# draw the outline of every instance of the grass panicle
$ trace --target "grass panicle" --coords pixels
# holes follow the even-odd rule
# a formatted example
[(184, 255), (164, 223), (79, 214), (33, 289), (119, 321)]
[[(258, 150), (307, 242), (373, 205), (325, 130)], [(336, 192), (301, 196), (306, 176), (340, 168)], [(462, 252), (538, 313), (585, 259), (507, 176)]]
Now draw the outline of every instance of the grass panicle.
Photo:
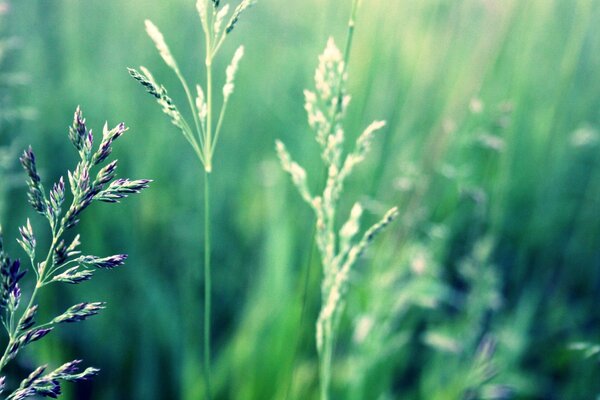
[(196, 5), (205, 36), (206, 46), (205, 62), (206, 66), (206, 81), (204, 86), (196, 84), (196, 95), (194, 99), (189, 84), (183, 75), (160, 30), (149, 20), (145, 21), (146, 30), (148, 34), (166, 65), (171, 68), (178, 78), (185, 92), (192, 117), (193, 123), (189, 124), (167, 93), (166, 89), (156, 81), (148, 69), (142, 66), (137, 70), (133, 68), (128, 68), (130, 75), (143, 86), (154, 96), (164, 112), (181, 131), (184, 136), (192, 146), (207, 172), (212, 172), (214, 151), (226, 112), (229, 99), (235, 88), (235, 77), (240, 61), (244, 54), (244, 46), (239, 46), (235, 52), (230, 63), (225, 72), (225, 82), (222, 89), (223, 100), (218, 110), (213, 103), (213, 86), (212, 67), (213, 61), (225, 40), (235, 27), (244, 11), (256, 2), (244, 0), (231, 12), (228, 4), (219, 9), (219, 1), (199, 0)]
[(166, 65), (172, 69), (182, 85), (194, 123), (189, 123), (168, 95), (166, 89), (155, 81), (154, 77), (144, 66), (137, 70), (128, 68), (130, 75), (144, 87), (153, 96), (174, 125), (179, 128), (185, 138), (190, 144), (204, 168), (205, 173), (204, 182), (204, 299), (204, 362), (206, 397), (211, 398), (210, 368), (211, 358), (211, 301), (212, 295), (211, 268), (210, 189), (210, 174), (213, 169), (213, 159), (217, 143), (221, 132), (230, 98), (235, 88), (235, 76), (244, 53), (244, 47), (240, 45), (234, 53), (231, 61), (225, 72), (225, 82), (222, 88), (222, 101), (219, 107), (215, 104), (213, 73), (213, 62), (225, 40), (234, 29), (243, 13), (256, 2), (252, 0), (242, 0), (231, 12), (228, 4), (221, 7), (219, 0), (197, 0), (196, 7), (204, 34), (205, 42), (204, 54), (206, 78), (204, 85), (195, 84), (195, 98), (186, 79), (183, 75), (160, 30), (149, 20), (145, 21), (146, 30)]
[[(345, 182), (357, 165), (364, 160), (368, 152), (376, 131), (384, 127), (384, 121), (376, 121), (369, 125), (357, 139), (353, 150), (347, 154), (344, 151), (345, 134), (342, 122), (350, 101), (350, 96), (346, 94), (347, 69), (348, 53), (344, 56), (330, 37), (323, 53), (319, 57), (319, 63), (315, 73), (315, 91), (308, 90), (304, 92), (308, 122), (321, 149), (321, 156), (327, 171), (326, 183), (320, 196), (311, 194), (305, 170), (293, 160), (282, 142), (276, 141), (276, 148), (283, 169), (289, 173), (302, 198), (310, 205), (316, 215), (316, 233), (315, 238), (321, 259), (324, 274), (321, 286), (322, 304), (316, 326), (316, 342), (319, 355), (321, 395), (322, 400), (329, 399), (334, 344), (344, 307), (350, 272), (360, 256), (379, 232), (383, 229), (398, 215), (396, 207), (390, 209), (381, 220), (365, 231), (360, 239), (356, 239), (360, 231), (360, 220), (364, 209), (357, 201), (351, 210), (348, 218), (339, 231), (336, 230), (336, 216), (339, 202)], [(353, 9), (351, 22), (357, 10)]]
[[(36, 324), (38, 310), (41, 305), (37, 303), (39, 291), (45, 286), (58, 282), (77, 284), (89, 280), (97, 269), (111, 269), (123, 264), (127, 256), (122, 254), (106, 257), (83, 255), (79, 249), (81, 239), (77, 234), (70, 241), (66, 241), (67, 232), (76, 225), (82, 212), (94, 201), (114, 202), (147, 188), (150, 180), (115, 179), (117, 161), (112, 161), (102, 168), (101, 165), (111, 153), (113, 142), (127, 130), (123, 123), (110, 130), (105, 124), (101, 141), (97, 150), (93, 150), (93, 135), (86, 125), (79, 107), (75, 113), (73, 124), (69, 130), (69, 138), (79, 155), (80, 160), (72, 171), (68, 171), (71, 204), (63, 209), (67, 197), (65, 184), (62, 176), (47, 193), (37, 169), (36, 157), (31, 147), (25, 150), (20, 160), (27, 176), (28, 200), (33, 209), (47, 220), (52, 239), (47, 249), (39, 249), (33, 227), (29, 219), (19, 230), (20, 236), (17, 241), (26, 254), (35, 278), (33, 289), (28, 299), (21, 290), (21, 282), (26, 273), (19, 259), (11, 259), (5, 251), (0, 227), (0, 275), (2, 282), (0, 290), (0, 318), (7, 334), (8, 341), (0, 361), (0, 372), (28, 345), (45, 337), (60, 324), (82, 321), (97, 314), (106, 306), (104, 302), (86, 302), (74, 305), (48, 322)], [(88, 379), (99, 373), (98, 369), (90, 367), (79, 371), (80, 360), (74, 360), (48, 372), (46, 366), (41, 366), (31, 373), (6, 399), (14, 400), (37, 396), (56, 398), (61, 394), (61, 381), (75, 382)], [(2, 378), (1, 390), (4, 390), (4, 376)], [(94, 168), (100, 168), (94, 178)]]

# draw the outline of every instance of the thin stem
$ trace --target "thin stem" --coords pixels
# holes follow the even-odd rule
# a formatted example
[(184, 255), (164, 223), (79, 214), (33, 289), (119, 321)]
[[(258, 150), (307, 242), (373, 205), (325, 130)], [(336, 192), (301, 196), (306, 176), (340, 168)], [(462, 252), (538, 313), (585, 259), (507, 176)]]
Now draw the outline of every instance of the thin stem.
[(210, 150), (211, 155), (214, 154), (215, 147), (218, 140), (224, 118), (225, 113), (227, 108), (228, 101), (226, 99), (223, 104), (221, 108), (221, 109), (217, 123), (214, 138), (211, 149)]
[[(52, 254), (57, 243), (63, 231), (62, 228), (56, 233), (53, 232), (53, 238), (48, 253), (37, 278), (36, 284), (31, 295), (27, 306), (18, 321), (14, 326), (11, 326), (11, 332), (9, 332), (9, 342), (0, 360), (0, 371), (5, 367), (8, 362), (9, 350), (16, 339), (17, 327), (20, 326), (27, 312), (33, 305), (38, 291), (43, 285), (42, 283), (45, 275), (44, 273), (47, 266), (51, 259)], [(12, 319), (15, 316), (11, 316)]]
[(207, 114), (206, 131), (205, 150), (204, 148), (205, 156), (205, 169), (208, 174), (212, 171), (212, 119), (213, 109), (212, 111), (213, 98), (212, 91), (213, 93), (212, 74), (212, 58), (209, 56), (207, 56), (206, 63), (207, 87)]
[(189, 105), (191, 111), (193, 116), (195, 126), (198, 133), (199, 140), (202, 141), (202, 135), (203, 129), (201, 124), (199, 120), (198, 111), (195, 106), (191, 92), (187, 83), (185, 79), (181, 73), (178, 68), (175, 71), (177, 76), (181, 83), (184, 89)]
[(211, 251), (210, 228), (210, 173), (212, 170), (212, 139), (213, 129), (212, 122), (213, 110), (212, 63), (213, 57), (212, 52), (213, 44), (213, 40), (210, 27), (214, 19), (215, 11), (213, 7), (212, 18), (208, 21), (209, 25), (205, 27), (205, 31), (206, 55), (205, 59), (206, 71), (206, 86), (207, 92), (206, 97), (207, 111), (204, 147), (205, 170), (204, 189), (204, 280), (204, 366), (206, 399), (211, 399), (211, 370), (210, 366), (211, 356), (211, 296), (212, 292), (211, 271)]
[(207, 95), (206, 93), (207, 111), (205, 137), (204, 145), (205, 171), (209, 174), (212, 170), (212, 144), (213, 128), (212, 124), (213, 110), (213, 94), (212, 63), (214, 55), (213, 52), (214, 43), (213, 36), (213, 31), (209, 28), (211, 27), (215, 17), (215, 9), (213, 8), (212, 18), (208, 21), (208, 25), (205, 29), (205, 34), (206, 54), (205, 58), (206, 72), (206, 77)]
[[(60, 265), (56, 265), (51, 268), (46, 275), (51, 276), (60, 270), (63, 269), (69, 265), (73, 264), (78, 262), (77, 259), (72, 259)], [(50, 282), (45, 282), (41, 281), (43, 285), (48, 283)]]
[(211, 253), (210, 226), (210, 182), (209, 180), (210, 174), (207, 170), (205, 174), (204, 186), (205, 190), (204, 207), (204, 233), (205, 237), (204, 256), (205, 293), (204, 332), (204, 363), (206, 387), (206, 398), (211, 399), (210, 370), (210, 353), (211, 347), (210, 343), (211, 325), (211, 292), (212, 288), (211, 281)]
[(329, 320), (322, 321), (323, 334), (324, 338), (322, 350), (320, 354), (320, 378), (321, 384), (320, 386), (321, 400), (328, 400), (329, 396), (331, 379), (331, 372), (333, 345), (333, 337)]
[(350, 18), (348, 22), (348, 30), (346, 43), (344, 51), (344, 64), (343, 73), (346, 73), (347, 71), (352, 45), (355, 28), (357, 12), (359, 7), (360, 0), (354, 0), (352, 7)]

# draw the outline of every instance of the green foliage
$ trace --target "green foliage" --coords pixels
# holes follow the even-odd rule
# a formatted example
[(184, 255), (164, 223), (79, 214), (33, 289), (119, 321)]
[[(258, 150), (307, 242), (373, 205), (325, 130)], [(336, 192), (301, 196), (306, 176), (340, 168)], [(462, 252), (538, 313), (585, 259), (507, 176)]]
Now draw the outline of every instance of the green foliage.
[[(459, 378), (479, 369), (478, 347), (484, 337), (494, 339), (495, 349), (490, 364), (497, 374), (488, 382), (474, 384), (484, 396), (490, 388), (509, 387), (516, 398), (573, 399), (600, 394), (599, 363), (570, 348), (572, 343), (598, 344), (600, 333), (598, 309), (600, 217), (600, 117), (598, 113), (600, 86), (600, 4), (597, 0), (567, 1), (363, 1), (349, 66), (349, 91), (354, 95), (344, 121), (346, 155), (370, 117), (387, 121), (373, 142), (370, 153), (343, 188), (346, 198), (362, 202), (366, 227), (391, 204), (398, 205), (399, 216), (351, 272), (345, 316), (341, 318), (332, 377), (332, 399), (395, 399), (444, 398), (449, 381), (455, 394), (466, 390)], [(133, 131), (115, 151), (122, 173), (152, 177), (156, 182), (143, 201), (93, 209), (80, 224), (81, 235), (97, 254), (112, 254), (127, 247), (131, 258), (118, 277), (96, 274), (84, 297), (102, 299), (121, 308), (70, 330), (57, 331), (15, 360), (14, 369), (24, 374), (51, 360), (82, 355), (103, 372), (89, 384), (76, 385), (64, 398), (123, 399), (190, 398), (203, 392), (202, 370), (193, 371), (189, 386), (181, 380), (187, 356), (199, 358), (199, 333), (190, 341), (181, 332), (201, 332), (199, 321), (202, 290), (184, 291), (190, 282), (201, 282), (201, 240), (197, 157), (166, 119), (124, 71), (125, 65), (147, 65), (194, 130), (193, 116), (184, 106), (187, 95), (167, 66), (158, 66), (156, 51), (142, 32), (145, 18), (159, 26), (182, 74), (191, 82), (201, 80), (204, 45), (197, 43), (203, 32), (191, 0), (78, 1), (72, 0), (12, 2), (5, 36), (20, 38), (21, 48), (8, 69), (32, 77), (27, 92), (15, 91), (12, 103), (38, 109), (38, 118), (9, 131), (19, 144), (31, 143), (44, 163), (43, 175), (55, 181), (72, 160), (59, 129), (78, 102), (112, 120), (127, 120)], [(311, 178), (309, 192), (319, 194), (323, 165), (318, 145), (306, 139), (305, 112), (299, 99), (311, 80), (316, 57), (329, 36), (344, 37), (349, 3), (333, 1), (263, 2), (242, 18), (233, 31), (246, 48), (223, 128), (242, 127), (220, 135), (211, 184), (214, 270), (213, 397), (227, 399), (318, 399), (318, 362), (313, 328), (320, 309), (320, 259), (311, 244), (314, 216), (280, 169), (272, 145), (278, 137)], [(5, 232), (14, 232), (25, 222), (24, 185), (6, 190)], [(49, 318), (84, 300), (78, 291), (51, 292), (44, 298)], [(221, 106), (229, 57), (214, 60), (215, 104)], [(50, 240), (31, 218), (39, 249)], [(234, 42), (226, 39), (219, 54), (235, 54)], [(15, 241), (5, 241), (12, 255), (20, 251)], [(490, 247), (484, 258), (476, 256), (483, 243)], [(350, 210), (353, 205), (342, 199), (340, 209)], [(493, 286), (498, 297), (485, 294)]]

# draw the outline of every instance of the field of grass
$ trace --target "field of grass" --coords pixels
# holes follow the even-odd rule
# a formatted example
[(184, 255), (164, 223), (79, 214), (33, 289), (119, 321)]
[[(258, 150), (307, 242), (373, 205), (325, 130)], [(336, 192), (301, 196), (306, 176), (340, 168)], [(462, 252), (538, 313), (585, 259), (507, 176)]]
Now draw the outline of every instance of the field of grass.
[[(349, 66), (348, 90), (352, 97), (345, 121), (348, 147), (372, 120), (387, 120), (387, 125), (375, 135), (370, 153), (346, 183), (339, 214), (348, 215), (355, 199), (364, 204), (364, 227), (377, 222), (390, 207), (398, 206), (399, 218), (378, 236), (351, 272), (346, 306), (334, 346), (331, 399), (592, 399), (600, 395), (600, 359), (573, 348), (573, 343), (600, 343), (600, 0), (374, 0), (361, 2)], [(53, 315), (75, 302), (98, 299), (107, 302), (107, 309), (86, 323), (64, 327), (29, 347), (1, 374), (22, 378), (39, 364), (59, 365), (75, 357), (102, 370), (91, 382), (64, 385), (64, 399), (202, 399), (205, 392), (202, 369), (204, 278), (204, 171), (189, 144), (127, 72), (127, 67), (147, 66), (179, 105), (187, 104), (185, 94), (145, 33), (144, 19), (151, 19), (161, 30), (184, 75), (194, 84), (205, 77), (202, 30), (193, 0), (14, 0), (1, 5), (0, 36), (18, 39), (0, 58), (0, 219), (10, 255), (27, 258), (13, 239), (29, 215), (42, 245), (49, 241), (41, 216), (32, 216), (18, 157), (29, 143), (36, 151), (39, 168), (48, 188), (77, 158), (66, 137), (74, 109), (80, 104), (91, 128), (124, 121), (130, 129), (112, 153), (120, 161), (119, 176), (145, 177), (155, 181), (143, 194), (114, 207), (100, 204), (87, 212), (79, 226), (85, 251), (97, 254), (129, 253), (126, 265), (79, 286), (49, 288), (40, 299), (42, 315)], [(319, 368), (314, 327), (321, 307), (321, 259), (314, 243), (314, 217), (279, 164), (274, 143), (279, 138), (312, 179), (309, 188), (317, 193), (325, 179), (321, 156), (305, 117), (303, 89), (313, 87), (314, 69), (330, 35), (343, 46), (352, 1), (326, 0), (285, 1), (259, 0), (239, 21), (214, 64), (215, 79), (220, 89), (232, 54), (240, 43), (246, 46), (213, 162), (212, 184), (212, 391), (215, 399), (319, 399)]]

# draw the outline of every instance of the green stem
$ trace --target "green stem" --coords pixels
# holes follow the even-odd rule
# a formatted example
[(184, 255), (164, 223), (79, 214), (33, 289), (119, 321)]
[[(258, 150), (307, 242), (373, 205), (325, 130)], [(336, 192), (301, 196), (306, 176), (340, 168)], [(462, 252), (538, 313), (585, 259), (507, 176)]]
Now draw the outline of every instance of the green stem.
[(210, 173), (206, 170), (204, 184), (205, 193), (204, 204), (204, 240), (205, 246), (204, 251), (204, 255), (205, 295), (204, 304), (205, 302), (204, 323), (204, 364), (205, 376), (206, 398), (211, 400), (210, 369), (210, 353), (211, 347), (210, 343), (211, 325), (211, 292), (212, 288), (211, 281), (211, 251), (210, 228), (210, 183), (209, 179)]
[(321, 400), (329, 400), (329, 398), (331, 379), (332, 355), (333, 351), (333, 334), (332, 336), (330, 321), (326, 320), (321, 322), (321, 328), (323, 331), (323, 341), (320, 357), (320, 386)]
[(227, 108), (228, 100), (225, 100), (221, 108), (220, 114), (219, 115), (215, 132), (214, 138), (211, 149), (210, 150), (211, 155), (214, 153), (215, 147), (218, 140), (224, 118), (225, 113)]
[(205, 162), (205, 169), (208, 174), (212, 171), (212, 117), (213, 109), (212, 111), (213, 98), (212, 94), (213, 90), (212, 86), (212, 59), (207, 57), (206, 62), (207, 88), (207, 111), (206, 132), (206, 136), (204, 152)]
[(198, 111), (196, 107), (190, 90), (186, 80), (181, 73), (176, 67), (175, 72), (185, 92), (188, 103), (191, 111), (198, 136), (200, 141), (202, 142), (202, 135), (201, 133), (203, 130), (199, 120)]
[[(45, 270), (50, 262), (53, 251), (63, 231), (61, 226), (61, 228), (56, 235), (53, 231), (53, 238), (46, 258), (37, 278), (36, 284), (31, 295), (27, 306), (18, 321), (14, 326), (11, 326), (11, 332), (9, 332), (9, 342), (0, 360), (0, 371), (4, 368), (9, 361), (8, 357), (9, 355), (9, 350), (17, 338), (17, 327), (20, 326), (27, 312), (33, 305), (39, 288), (43, 287), (43, 280), (45, 276)], [(12, 314), (11, 319), (15, 316)]]

